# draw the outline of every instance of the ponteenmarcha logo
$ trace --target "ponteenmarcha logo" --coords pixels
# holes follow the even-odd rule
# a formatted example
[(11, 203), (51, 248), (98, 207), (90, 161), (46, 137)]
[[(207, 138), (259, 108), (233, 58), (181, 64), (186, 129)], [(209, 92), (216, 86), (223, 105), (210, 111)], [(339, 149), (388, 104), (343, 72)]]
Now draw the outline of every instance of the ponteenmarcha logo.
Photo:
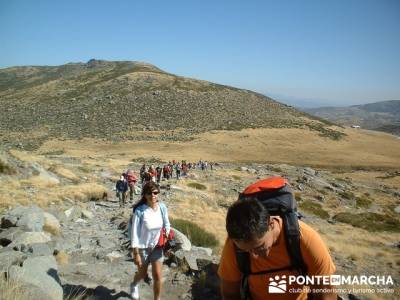
[(268, 292), (272, 294), (281, 293), (286, 293), (287, 289), (287, 286), (286, 275), (281, 276), (276, 275), (275, 277), (270, 277), (269, 280), (268, 288)]

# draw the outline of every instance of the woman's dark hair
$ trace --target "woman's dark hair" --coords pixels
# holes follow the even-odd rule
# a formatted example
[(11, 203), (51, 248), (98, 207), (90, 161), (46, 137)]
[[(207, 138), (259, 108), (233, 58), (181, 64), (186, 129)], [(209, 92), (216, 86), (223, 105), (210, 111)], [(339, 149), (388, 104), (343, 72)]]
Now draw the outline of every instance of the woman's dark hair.
[(269, 214), (265, 207), (260, 202), (255, 199), (249, 199), (245, 200), (240, 200), (234, 203), (228, 210), (226, 221), (226, 228), (229, 238), (245, 241), (248, 241), (260, 238), (267, 232), (270, 218)]
[(141, 199), (133, 205), (133, 211), (135, 211), (141, 205), (146, 203), (146, 200), (145, 195), (147, 194), (151, 194), (153, 191), (158, 190), (156, 191), (160, 192), (160, 186), (155, 183), (151, 181), (150, 181), (143, 186), (141, 195)]

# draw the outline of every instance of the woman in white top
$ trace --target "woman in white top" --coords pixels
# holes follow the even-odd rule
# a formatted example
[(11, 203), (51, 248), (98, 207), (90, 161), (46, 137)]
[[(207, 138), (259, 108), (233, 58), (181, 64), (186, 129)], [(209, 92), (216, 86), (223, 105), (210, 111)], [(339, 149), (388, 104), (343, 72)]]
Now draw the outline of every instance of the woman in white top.
[(141, 200), (133, 206), (133, 211), (131, 237), (131, 245), (134, 262), (137, 266), (138, 270), (131, 285), (131, 295), (133, 299), (139, 299), (138, 283), (147, 275), (147, 270), (150, 263), (152, 267), (154, 300), (160, 300), (163, 256), (163, 252), (162, 248), (156, 246), (158, 242), (162, 228), (164, 227), (168, 235), (170, 228), (170, 224), (168, 216), (168, 212), (165, 204), (158, 201), (158, 195), (160, 191), (159, 186), (153, 182), (149, 182), (143, 187)]

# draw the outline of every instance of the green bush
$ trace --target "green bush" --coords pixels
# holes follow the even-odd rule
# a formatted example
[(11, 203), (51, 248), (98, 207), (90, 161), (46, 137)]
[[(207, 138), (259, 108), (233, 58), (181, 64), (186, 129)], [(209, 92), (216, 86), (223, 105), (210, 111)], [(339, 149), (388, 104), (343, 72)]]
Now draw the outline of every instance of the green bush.
[(232, 178), (235, 180), (241, 180), (241, 177), (237, 175), (232, 175)]
[(15, 174), (15, 169), (11, 167), (8, 163), (1, 158), (0, 159), (0, 174)]
[(371, 212), (365, 213), (355, 214), (343, 212), (336, 215), (334, 219), (340, 222), (349, 224), (355, 227), (361, 228), (365, 229), (369, 231), (383, 231), (400, 232), (400, 221), (394, 218), (387, 214), (383, 215), (375, 213), (369, 213)]
[(339, 194), (342, 198), (347, 199), (349, 200), (354, 199), (355, 196), (354, 193), (353, 193), (349, 191), (342, 191), (344, 192), (339, 192)]
[(371, 198), (369, 198), (366, 194), (362, 195), (364, 196), (356, 197), (356, 207), (359, 208), (367, 208), (371, 206), (372, 202), (373, 202)]
[(297, 202), (301, 202), (303, 200), (302, 195), (300, 192), (295, 192), (294, 194), (294, 198), (295, 198)]
[(328, 219), (329, 217), (329, 213), (323, 209), (321, 204), (313, 202), (309, 200), (306, 200), (299, 203), (299, 207), (303, 210), (313, 214), (323, 219)]
[(181, 219), (171, 219), (171, 225), (178, 230), (187, 236), (193, 245), (203, 247), (214, 247), (218, 246), (218, 240), (213, 234), (206, 231), (196, 224), (190, 221), (185, 220)]
[(200, 190), (205, 190), (208, 188), (204, 185), (196, 182), (191, 182), (187, 184), (187, 186)]

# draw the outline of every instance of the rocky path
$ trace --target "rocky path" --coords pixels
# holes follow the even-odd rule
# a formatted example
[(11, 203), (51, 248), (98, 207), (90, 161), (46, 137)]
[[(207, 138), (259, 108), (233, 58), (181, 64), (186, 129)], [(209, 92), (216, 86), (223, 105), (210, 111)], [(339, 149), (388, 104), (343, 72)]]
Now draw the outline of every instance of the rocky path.
[[(18, 207), (2, 217), (0, 260), (3, 272), (13, 268), (15, 274), (31, 274), (23, 280), (25, 284), (39, 287), (39, 291), (35, 292), (35, 299), (47, 298), (56, 299), (131, 299), (129, 292), (129, 287), (136, 269), (127, 249), (127, 239), (124, 232), (127, 219), (130, 213), (130, 204), (121, 209), (115, 200), (99, 202), (90, 202), (85, 209), (76, 205), (61, 211), (59, 207), (48, 208), (50, 212), (61, 221), (54, 228), (49, 230), (49, 226), (41, 216), (45, 213), (38, 207)], [(190, 268), (184, 268), (175, 258), (173, 262), (169, 261), (164, 264), (163, 273), (163, 286), (162, 299), (218, 299), (215, 291), (205, 288), (205, 283), (198, 280), (199, 272), (190, 271)], [(141, 281), (140, 286), (141, 299), (153, 299), (152, 286)], [(51, 269), (36, 270), (36, 265), (51, 265)], [(25, 240), (20, 237), (29, 233), (30, 238)], [(35, 265), (29, 268), (31, 259)], [(43, 229), (56, 233), (51, 235)], [(38, 238), (39, 235), (47, 238), (45, 240)], [(24, 226), (24, 219), (30, 219)], [(35, 279), (44, 276), (39, 280)], [(51, 275), (49, 270), (53, 270)]]

